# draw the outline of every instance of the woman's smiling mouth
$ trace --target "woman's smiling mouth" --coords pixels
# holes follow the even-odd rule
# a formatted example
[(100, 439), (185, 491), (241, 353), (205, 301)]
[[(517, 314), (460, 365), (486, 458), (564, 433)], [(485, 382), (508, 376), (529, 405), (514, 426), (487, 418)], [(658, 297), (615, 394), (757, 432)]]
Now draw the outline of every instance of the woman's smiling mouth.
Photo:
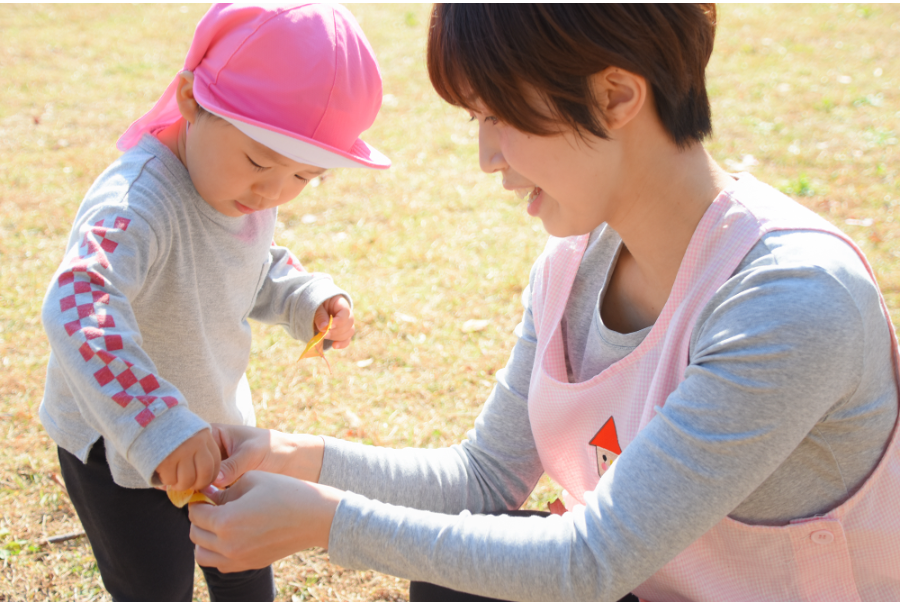
[(514, 191), (516, 195), (519, 199), (526, 199), (529, 205), (533, 202), (541, 192), (540, 188), (536, 186), (530, 189), (526, 188), (517, 189)]
[(531, 188), (520, 188), (513, 191), (519, 199), (523, 199), (527, 201), (527, 212), (534, 217), (538, 215), (541, 204), (539, 200), (542, 193), (542, 189), (536, 186)]

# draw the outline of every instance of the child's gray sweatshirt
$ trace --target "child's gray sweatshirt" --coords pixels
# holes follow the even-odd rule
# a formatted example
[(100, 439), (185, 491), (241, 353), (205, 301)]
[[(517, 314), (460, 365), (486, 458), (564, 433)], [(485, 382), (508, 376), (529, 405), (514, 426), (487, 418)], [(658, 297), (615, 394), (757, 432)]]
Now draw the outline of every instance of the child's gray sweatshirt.
[(233, 218), (217, 212), (198, 195), (183, 164), (160, 142), (147, 134), (137, 146), (125, 153), (100, 176), (88, 192), (76, 216), (64, 258), (47, 291), (41, 318), (52, 348), (39, 418), (59, 446), (85, 461), (92, 444), (102, 435), (114, 480), (123, 487), (148, 487), (157, 465), (187, 439), (213, 422), (253, 425), (255, 421), (246, 375), (251, 345), (249, 318), (283, 326), (292, 337), (307, 341), (313, 334), (313, 313), (326, 299), (343, 293), (325, 273), (307, 273), (290, 251), (273, 243), (277, 212), (273, 209)]
[[(515, 347), (466, 442), (446, 449), (384, 449), (327, 438), (320, 482), (348, 490), (338, 508), (330, 531), (330, 559), (348, 568), (368, 568), (504, 600), (574, 602), (618, 600), (727, 515), (751, 523), (776, 525), (829, 510), (856, 491), (880, 458), (899, 414), (889, 333), (879, 302), (879, 293), (854, 251), (835, 236), (817, 232), (789, 231), (765, 235), (708, 304), (693, 331), (686, 377), (641, 435), (628, 446), (629, 462), (621, 457), (582, 506), (562, 516), (524, 518), (475, 515), (520, 507), (543, 472), (531, 431), (527, 403), (536, 339), (529, 288), (523, 294), (524, 313)], [(598, 310), (621, 242), (615, 232), (604, 226), (592, 234), (564, 313), (566, 352), (573, 383), (587, 380), (634, 350), (650, 329), (623, 335), (605, 327)]]

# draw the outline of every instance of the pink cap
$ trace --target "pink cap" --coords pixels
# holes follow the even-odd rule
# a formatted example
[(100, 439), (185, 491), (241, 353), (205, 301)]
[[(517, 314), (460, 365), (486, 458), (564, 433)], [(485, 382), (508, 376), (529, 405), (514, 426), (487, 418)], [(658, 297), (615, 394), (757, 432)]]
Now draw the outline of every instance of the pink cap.
[[(194, 73), (194, 97), (203, 108), (226, 120), (254, 140), (295, 161), (324, 168), (343, 167), (388, 168), (391, 160), (358, 138), (374, 121), (382, 101), (381, 77), (373, 51), (353, 16), (341, 5), (304, 4), (279, 7), (217, 4), (199, 22), (183, 68)], [(176, 77), (153, 108), (123, 133), (116, 146), (123, 151), (133, 147), (145, 133), (160, 130), (181, 118), (175, 99)]]

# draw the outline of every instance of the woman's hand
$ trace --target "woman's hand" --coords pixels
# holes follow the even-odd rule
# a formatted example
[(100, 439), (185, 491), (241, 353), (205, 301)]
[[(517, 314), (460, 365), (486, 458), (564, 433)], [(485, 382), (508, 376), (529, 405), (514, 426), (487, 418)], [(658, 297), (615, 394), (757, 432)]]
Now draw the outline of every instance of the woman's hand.
[(232, 484), (248, 471), (261, 471), (285, 475), (317, 483), (321, 469), (324, 447), (322, 438), (314, 435), (291, 435), (277, 431), (245, 426), (214, 424), (212, 428), (212, 434), (219, 446), (223, 460), (217, 477), (213, 483), (216, 487), (223, 488)]
[(195, 554), (198, 564), (217, 568), (223, 572), (234, 572), (265, 567), (277, 560), (310, 547), (327, 548), (330, 529), (342, 492), (333, 488), (310, 483), (284, 476), (253, 471), (245, 475), (233, 486), (216, 494), (213, 500), (220, 505), (194, 504), (188, 507), (191, 523), (190, 538), (196, 545)]

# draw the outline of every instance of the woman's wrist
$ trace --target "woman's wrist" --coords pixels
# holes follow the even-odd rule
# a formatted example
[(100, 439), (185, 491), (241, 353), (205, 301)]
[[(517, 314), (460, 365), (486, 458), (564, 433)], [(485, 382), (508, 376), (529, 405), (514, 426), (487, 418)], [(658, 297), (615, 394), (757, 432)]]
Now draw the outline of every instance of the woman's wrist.
[(319, 519), (315, 524), (315, 528), (317, 532), (313, 537), (317, 546), (327, 550), (329, 546), (330, 532), (338, 506), (345, 492), (328, 486), (317, 486), (319, 490), (321, 506)]
[(287, 435), (282, 433), (284, 439), (273, 443), (273, 453), (281, 458), (279, 473), (310, 482), (318, 483), (321, 470), (324, 451), (324, 442), (322, 437), (316, 435), (302, 434)]

